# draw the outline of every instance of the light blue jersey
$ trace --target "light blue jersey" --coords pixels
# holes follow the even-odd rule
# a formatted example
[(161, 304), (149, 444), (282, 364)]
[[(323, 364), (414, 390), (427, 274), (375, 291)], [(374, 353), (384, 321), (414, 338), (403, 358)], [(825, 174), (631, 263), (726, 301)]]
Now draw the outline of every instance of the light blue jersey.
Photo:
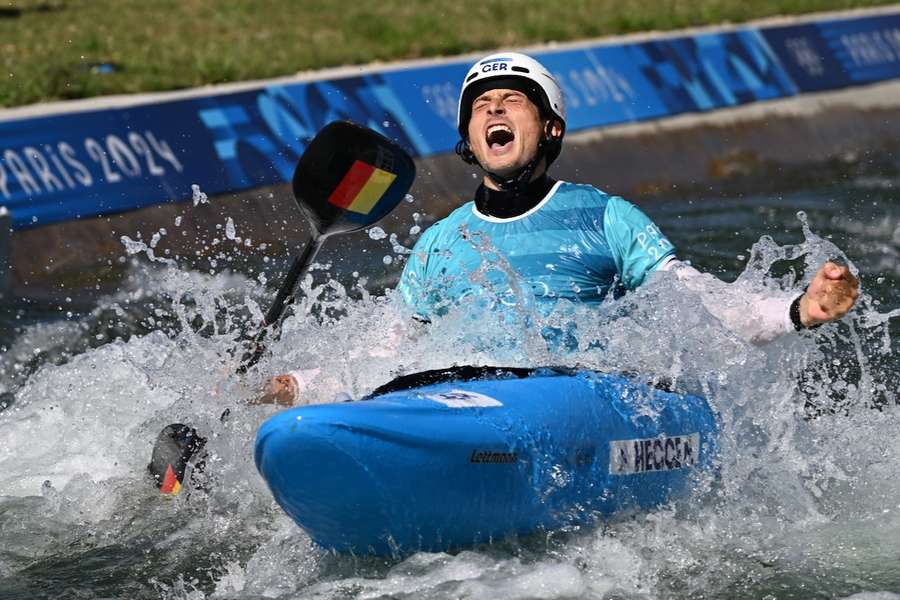
[(548, 313), (561, 298), (580, 303), (598, 304), (611, 292), (639, 287), (648, 275), (674, 254), (674, 248), (652, 221), (635, 206), (619, 197), (607, 195), (592, 186), (557, 182), (541, 202), (523, 215), (506, 219), (496, 218), (479, 213), (473, 201), (467, 203), (427, 229), (415, 246), (397, 287), (406, 302), (424, 318), (444, 314), (450, 307), (473, 295), (481, 297), (492, 307), (529, 303), (534, 299), (542, 313)]

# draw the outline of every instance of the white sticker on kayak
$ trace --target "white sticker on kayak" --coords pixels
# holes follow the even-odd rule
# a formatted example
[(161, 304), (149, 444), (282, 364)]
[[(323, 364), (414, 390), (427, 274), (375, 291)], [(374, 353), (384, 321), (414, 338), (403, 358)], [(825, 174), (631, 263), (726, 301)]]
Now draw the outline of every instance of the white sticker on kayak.
[(426, 398), (442, 404), (451, 408), (493, 407), (499, 407), (504, 405), (494, 398), (481, 394), (473, 392), (461, 390), (452, 390), (450, 391), (427, 395)]
[(653, 438), (610, 441), (610, 475), (627, 475), (692, 468), (698, 459), (700, 444), (700, 436), (698, 432), (684, 435), (668, 437), (663, 435)]

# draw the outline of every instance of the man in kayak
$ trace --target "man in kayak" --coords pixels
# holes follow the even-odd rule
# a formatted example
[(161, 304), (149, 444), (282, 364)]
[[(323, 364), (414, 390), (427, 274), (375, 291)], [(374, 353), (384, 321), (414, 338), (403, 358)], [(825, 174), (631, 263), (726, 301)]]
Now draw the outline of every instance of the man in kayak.
[[(669, 272), (704, 297), (704, 306), (730, 329), (755, 343), (765, 343), (787, 333), (809, 328), (844, 317), (858, 298), (858, 282), (847, 267), (830, 262), (822, 266), (803, 295), (745, 294), (722, 303), (720, 294), (726, 284), (677, 259), (673, 245), (643, 212), (620, 197), (608, 195), (593, 186), (554, 180), (546, 172), (560, 153), (566, 128), (566, 111), (561, 87), (539, 62), (523, 54), (502, 51), (475, 62), (464, 79), (458, 107), (459, 155), (466, 163), (479, 166), (485, 175), (473, 199), (427, 230), (417, 242), (401, 276), (397, 291), (423, 321), (443, 314), (466, 297), (485, 295), (492, 304), (516, 303), (516, 293), (511, 286), (503, 290), (503, 272), (482, 273), (488, 281), (477, 284), (472, 280), (486, 256), (504, 262), (517, 281), (512, 285), (532, 292), (539, 309), (546, 313), (561, 299), (587, 304), (599, 304), (611, 292), (638, 288), (656, 272)], [(259, 401), (293, 405), (310, 378), (301, 371), (273, 378)], [(501, 290), (486, 291), (483, 284), (499, 283)]]

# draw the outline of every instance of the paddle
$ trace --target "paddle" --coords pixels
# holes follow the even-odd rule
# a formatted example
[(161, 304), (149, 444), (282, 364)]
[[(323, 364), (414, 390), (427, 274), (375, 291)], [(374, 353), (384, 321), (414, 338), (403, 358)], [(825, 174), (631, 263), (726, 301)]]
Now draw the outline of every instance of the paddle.
[(295, 285), (306, 273), (315, 255), (329, 236), (358, 230), (372, 225), (390, 212), (406, 195), (415, 177), (415, 166), (408, 154), (393, 142), (373, 131), (347, 121), (335, 121), (323, 128), (311, 142), (298, 162), (292, 181), (295, 199), (311, 225), (312, 235), (300, 255), (294, 261), (253, 342), (254, 349), (243, 357), (237, 373), (244, 373), (259, 361), (265, 350), (264, 341), (270, 326), (277, 328), (286, 306), (290, 304)]
[[(369, 129), (347, 121), (335, 121), (324, 127), (309, 144), (299, 160), (292, 179), (293, 195), (311, 227), (311, 237), (298, 257), (294, 260), (247, 353), (243, 355), (237, 373), (242, 374), (259, 362), (266, 350), (265, 340), (270, 330), (277, 330), (285, 309), (292, 301), (297, 282), (306, 274), (315, 256), (327, 238), (333, 235), (360, 230), (373, 224), (389, 213), (406, 195), (415, 177), (415, 166), (409, 155), (391, 140)], [(194, 428), (181, 424), (172, 424), (163, 429), (158, 437), (148, 469), (163, 493), (177, 494), (183, 482), (188, 463), (206, 440), (198, 435)]]

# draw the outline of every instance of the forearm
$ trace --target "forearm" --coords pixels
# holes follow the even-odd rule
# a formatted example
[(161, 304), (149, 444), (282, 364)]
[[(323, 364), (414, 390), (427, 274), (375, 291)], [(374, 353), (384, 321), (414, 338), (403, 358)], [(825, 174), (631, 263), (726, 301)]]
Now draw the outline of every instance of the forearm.
[(799, 293), (762, 293), (736, 288), (734, 284), (728, 284), (710, 275), (702, 273), (686, 263), (673, 259), (661, 266), (659, 270), (671, 272), (689, 289), (697, 293), (707, 311), (720, 320), (727, 328), (743, 338), (755, 344), (765, 344), (796, 330), (790, 315), (791, 304), (798, 297)]
[[(339, 401), (336, 397), (345, 395), (340, 380), (327, 372), (323, 373), (321, 368), (313, 368), (292, 370), (268, 380), (259, 395), (249, 402), (253, 404), (278, 404), (284, 406), (291, 406)], [(399, 316), (393, 316), (379, 326), (382, 336), (377, 346), (360, 347), (352, 349), (347, 355), (350, 360), (391, 359), (400, 354), (401, 350), (409, 345), (409, 338), (425, 326), (425, 322), (417, 318), (407, 321)]]

